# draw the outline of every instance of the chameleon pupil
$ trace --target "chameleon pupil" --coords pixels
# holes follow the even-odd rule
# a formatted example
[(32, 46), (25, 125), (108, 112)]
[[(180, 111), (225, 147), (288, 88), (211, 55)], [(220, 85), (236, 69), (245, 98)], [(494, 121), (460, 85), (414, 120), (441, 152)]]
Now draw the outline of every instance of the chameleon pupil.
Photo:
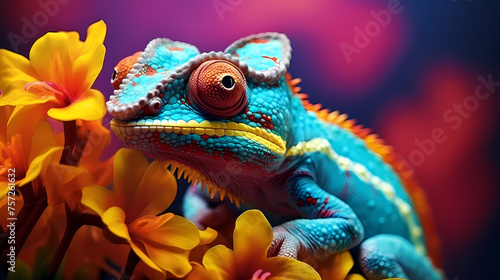
[(112, 77), (111, 81), (114, 81), (116, 77), (117, 73), (117, 71), (115, 70), (112, 75)]
[(235, 83), (234, 79), (230, 76), (224, 76), (222, 80), (222, 84), (225, 88), (230, 89), (232, 89), (233, 88)]

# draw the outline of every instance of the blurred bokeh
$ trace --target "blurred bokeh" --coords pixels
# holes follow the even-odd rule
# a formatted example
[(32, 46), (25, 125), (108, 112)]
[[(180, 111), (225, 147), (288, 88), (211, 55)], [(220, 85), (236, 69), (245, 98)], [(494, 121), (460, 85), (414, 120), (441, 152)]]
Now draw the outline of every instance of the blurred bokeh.
[[(499, 114), (500, 72), (499, 65), (500, 1), (453, 0), (429, 1), (393, 0), (295, 1), (277, 0), (154, 1), (41, 0), (37, 1), (2, 1), (0, 47), (16, 51), (27, 56), (31, 44), (47, 31), (76, 30), (83, 36), (88, 25), (102, 18), (108, 25), (106, 42), (107, 54), (102, 72), (94, 86), (108, 96), (113, 92), (109, 81), (115, 64), (122, 58), (144, 48), (151, 39), (161, 37), (191, 43), (203, 51), (222, 50), (236, 39), (259, 32), (274, 31), (285, 33), (292, 41), (293, 55), (289, 73), (302, 79), (301, 87), (313, 102), (348, 114), (378, 133), (397, 150), (409, 167), (415, 169), (418, 179), (428, 195), (434, 214), (438, 232), (441, 237), (445, 268), (449, 279), (498, 279), (496, 268), (500, 260), (499, 204), (500, 190)], [(107, 155), (123, 146), (115, 136)]]

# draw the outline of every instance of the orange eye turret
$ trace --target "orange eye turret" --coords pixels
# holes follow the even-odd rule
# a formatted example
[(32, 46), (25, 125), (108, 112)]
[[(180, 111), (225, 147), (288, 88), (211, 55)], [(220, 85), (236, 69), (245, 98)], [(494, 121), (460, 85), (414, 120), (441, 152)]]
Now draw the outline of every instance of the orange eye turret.
[(220, 117), (230, 117), (235, 115), (242, 111), (247, 104), (246, 86), (246, 81), (245, 77), (239, 68), (227, 61), (219, 60), (213, 60), (202, 63), (191, 75), (189, 82), (189, 88), (188, 99), (196, 108), (204, 113)]
[(125, 78), (132, 68), (136, 63), (142, 52), (136, 52), (136, 53), (123, 59), (115, 66), (113, 74), (111, 79), (111, 83), (114, 89), (119, 89), (119, 85), (121, 84), (123, 79)]

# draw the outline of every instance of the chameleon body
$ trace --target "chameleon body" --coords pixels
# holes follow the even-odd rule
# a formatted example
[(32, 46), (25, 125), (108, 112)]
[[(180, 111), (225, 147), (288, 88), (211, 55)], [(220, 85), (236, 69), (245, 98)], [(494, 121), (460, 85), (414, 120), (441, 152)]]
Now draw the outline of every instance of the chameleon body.
[[(429, 233), (429, 218), (424, 198), (409, 176), (400, 171), (388, 146), (383, 145), (377, 137), (337, 112), (330, 112), (308, 102), (297, 86), (299, 79), (292, 80), (287, 72), (291, 57), (291, 48), (287, 36), (277, 33), (262, 33), (238, 40), (222, 52), (199, 53), (195, 46), (166, 39), (152, 40), (123, 80), (111, 82), (119, 84), (107, 104), (109, 112), (115, 117), (111, 124), (113, 131), (129, 146), (140, 150), (153, 159), (164, 162), (193, 183), (184, 200), (185, 215), (199, 225), (210, 226), (210, 222), (223, 219), (225, 211), (232, 211), (226, 204), (232, 203), (243, 209), (251, 207), (261, 209), (275, 224), (274, 239), (268, 254), (295, 258), (306, 255), (319, 257), (356, 247), (360, 267), (368, 280), (395, 277), (406, 279), (441, 279), (442, 275), (432, 264), (428, 255), (435, 252), (433, 245), (434, 236)], [(223, 203), (213, 210), (206, 202), (217, 195)], [(413, 199), (410, 194), (417, 195), (419, 199)]]

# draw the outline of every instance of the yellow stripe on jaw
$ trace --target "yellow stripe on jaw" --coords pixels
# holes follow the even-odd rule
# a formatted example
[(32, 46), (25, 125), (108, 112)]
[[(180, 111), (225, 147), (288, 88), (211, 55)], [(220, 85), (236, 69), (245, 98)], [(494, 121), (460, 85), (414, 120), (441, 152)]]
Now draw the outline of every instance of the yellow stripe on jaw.
[(187, 122), (182, 120), (175, 121), (159, 120), (143, 120), (130, 122), (113, 119), (110, 124), (113, 131), (133, 135), (150, 132), (181, 133), (185, 135), (191, 134), (215, 136), (236, 136), (243, 137), (259, 143), (266, 147), (273, 152), (279, 155), (284, 155), (286, 150), (286, 142), (279, 136), (273, 133), (269, 133), (264, 129), (250, 126), (244, 123), (228, 122), (229, 123), (213, 121), (212, 122), (205, 120), (199, 123), (193, 120)]
[(418, 251), (424, 254), (426, 250), (420, 239), (423, 233), (421, 227), (417, 225), (415, 219), (413, 218), (411, 206), (407, 202), (396, 196), (396, 193), (392, 185), (384, 181), (377, 176), (373, 175), (365, 166), (346, 157), (340, 155), (334, 151), (327, 139), (319, 138), (315, 138), (308, 141), (301, 142), (290, 148), (286, 154), (287, 158), (289, 156), (302, 155), (308, 152), (320, 152), (327, 155), (332, 161), (336, 162), (340, 169), (349, 171), (355, 174), (364, 182), (372, 185), (378, 190), (390, 201), (397, 207), (401, 215), (406, 221), (409, 228), (410, 236), (415, 247)]

